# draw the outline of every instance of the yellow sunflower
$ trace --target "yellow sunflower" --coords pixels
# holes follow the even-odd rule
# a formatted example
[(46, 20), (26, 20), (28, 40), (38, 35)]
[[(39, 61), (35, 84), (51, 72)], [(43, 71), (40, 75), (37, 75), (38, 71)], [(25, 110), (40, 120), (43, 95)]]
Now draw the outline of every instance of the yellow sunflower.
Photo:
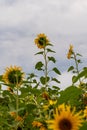
[(48, 130), (46, 128), (41, 122), (37, 121), (33, 121), (32, 123), (33, 127), (41, 128), (39, 129), (41, 130)]
[(42, 123), (38, 121), (33, 121), (32, 123), (33, 127), (41, 127), (42, 125)]
[(43, 109), (46, 111), (47, 110), (51, 107), (55, 105), (57, 102), (57, 100), (53, 100), (49, 99), (48, 102), (48, 104), (47, 105), (43, 105)]
[(48, 128), (54, 130), (79, 130), (79, 127), (82, 126), (83, 119), (83, 115), (82, 117), (81, 112), (75, 113), (75, 107), (71, 112), (71, 107), (67, 105), (65, 107), (64, 103), (62, 106), (61, 104), (61, 108), (59, 105), (58, 109), (57, 107), (55, 112), (54, 115), (54, 119), (50, 120), (47, 121), (48, 125)]
[(16, 112), (13, 111), (8, 114), (12, 115), (10, 116), (13, 117), (15, 118), (16, 116)]
[(37, 47), (41, 49), (46, 47), (46, 46), (49, 42), (48, 38), (47, 37), (43, 32), (42, 34), (38, 34), (37, 37), (34, 41), (37, 46)]
[(72, 54), (73, 54), (73, 45), (70, 44), (69, 50), (67, 56), (68, 59), (70, 59)]
[(84, 116), (87, 120), (87, 105), (84, 110)]
[(24, 73), (22, 72), (22, 68), (17, 66), (11, 66), (6, 68), (4, 73), (2, 77), (3, 77), (3, 81), (7, 84), (16, 85), (20, 85), (22, 82), (24, 77)]
[(13, 89), (10, 87), (8, 87), (7, 90), (12, 94), (14, 94)]

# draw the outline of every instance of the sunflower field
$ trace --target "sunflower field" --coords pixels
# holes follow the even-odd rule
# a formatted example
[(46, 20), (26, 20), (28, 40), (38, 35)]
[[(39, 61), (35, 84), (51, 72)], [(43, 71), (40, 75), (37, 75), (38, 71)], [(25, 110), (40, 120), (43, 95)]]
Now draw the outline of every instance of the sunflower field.
[[(73, 76), (72, 77), (72, 84), (63, 90), (62, 91), (58, 85), (62, 83), (58, 80), (58, 76), (62, 74), (56, 65), (56, 60), (54, 56), (56, 52), (52, 49), (53, 45), (54, 44), (51, 44), (48, 38), (45, 34), (41, 33), (42, 34), (38, 34), (34, 41), (36, 46), (37, 46), (39, 51), (34, 55), (36, 56), (40, 56), (41, 61), (37, 61), (37, 62), (34, 66), (37, 73), (30, 73), (26, 74), (23, 70), (21, 66), (15, 66), (17, 65), (6, 67), (3, 74), (1, 75), (0, 76), (0, 130), (87, 130), (87, 67), (83, 67), (80, 71), (79, 68), (79, 64), (81, 64), (81, 54), (75, 52), (73, 46), (71, 44), (67, 53), (67, 57), (69, 60), (73, 60), (74, 64), (74, 66), (70, 66), (67, 70), (67, 72), (72, 72)], [(7, 89), (2, 89), (5, 87)], [(50, 66), (51, 63), (51, 68)]]

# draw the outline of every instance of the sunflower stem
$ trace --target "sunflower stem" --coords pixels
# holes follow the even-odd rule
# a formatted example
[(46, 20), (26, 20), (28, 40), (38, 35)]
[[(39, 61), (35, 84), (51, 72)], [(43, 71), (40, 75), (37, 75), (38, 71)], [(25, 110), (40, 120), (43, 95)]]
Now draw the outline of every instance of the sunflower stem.
[(45, 75), (45, 88), (47, 88), (47, 74), (48, 76), (47, 69), (47, 58), (46, 51), (46, 47), (44, 47), (44, 55), (45, 67), (45, 71), (44, 69), (45, 73), (44, 71)]
[[(18, 80), (18, 76), (16, 74), (16, 90), (17, 88), (16, 93), (17, 91), (16, 100), (16, 110), (17, 114), (16, 117), (18, 117), (18, 113), (19, 105), (19, 100), (18, 93), (19, 89)], [(16, 130), (17, 130), (18, 126), (17, 124)]]
[[(79, 75), (78, 62), (76, 56), (76, 55), (73, 51), (74, 59), (75, 61), (77, 74)], [(79, 82), (81, 85), (81, 81), (79, 77)]]
[(17, 89), (17, 93), (16, 104), (17, 115), (18, 117), (18, 110), (19, 104), (18, 93), (18, 87)]

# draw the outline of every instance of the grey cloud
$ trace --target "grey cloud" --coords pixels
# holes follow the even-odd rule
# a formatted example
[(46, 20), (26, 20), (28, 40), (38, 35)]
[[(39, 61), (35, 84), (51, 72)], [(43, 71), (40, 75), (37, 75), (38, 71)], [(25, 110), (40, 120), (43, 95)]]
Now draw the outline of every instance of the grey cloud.
[(0, 5), (5, 5), (5, 6), (14, 4), (17, 0), (0, 0)]
[[(87, 7), (87, 3), (86, 1), (78, 0), (42, 0), (44, 1), (38, 0), (14, 0), (14, 2), (11, 0), (0, 0), (0, 43), (1, 43), (0, 47), (1, 55), (2, 59), (1, 66), (11, 64), (11, 63), (16, 64), (20, 64), (27, 68), (28, 68), (29, 63), (31, 67), (31, 62), (27, 60), (32, 58), (32, 63), (36, 62), (35, 61), (33, 57), (34, 52), (36, 52), (36, 47), (35, 47), (33, 42), (36, 35), (36, 34), (45, 32), (54, 45), (54, 48), (56, 52), (56, 57), (63, 60), (66, 59), (66, 54), (68, 50), (69, 44), (72, 43), (76, 49), (81, 51), (85, 57), (86, 59), (87, 57), (86, 45), (87, 39), (86, 37), (87, 33), (87, 10), (86, 12)], [(64, 69), (62, 60), (61, 62), (63, 70)]]

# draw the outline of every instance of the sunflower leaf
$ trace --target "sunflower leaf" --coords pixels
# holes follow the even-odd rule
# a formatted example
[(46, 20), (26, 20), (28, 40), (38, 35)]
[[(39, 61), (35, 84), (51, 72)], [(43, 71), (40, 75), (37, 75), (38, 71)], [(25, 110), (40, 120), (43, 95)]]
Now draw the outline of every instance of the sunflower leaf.
[(44, 51), (41, 51), (35, 54), (36, 55), (41, 54), (42, 56), (43, 52)]
[(78, 53), (76, 55), (83, 57), (82, 56), (82, 55)]
[(51, 61), (55, 63), (56, 61), (54, 57), (48, 57), (49, 61)]
[(45, 46), (54, 46), (50, 43), (49, 43)]
[(60, 83), (60, 81), (55, 78), (52, 78), (52, 81), (54, 81), (58, 83)]
[(73, 70), (74, 68), (75, 67), (71, 66), (68, 68), (68, 72)]
[(53, 69), (54, 72), (60, 75), (61, 75), (60, 71), (55, 67)]
[(55, 53), (56, 52), (52, 50), (48, 48), (47, 47), (47, 52), (51, 52)]
[(42, 76), (40, 79), (40, 80), (43, 85), (51, 79), (49, 78), (48, 76), (46, 80), (46, 78)]
[(64, 90), (60, 92), (60, 96), (58, 102), (59, 104), (64, 103), (70, 103), (72, 105), (77, 107), (77, 109), (81, 109), (80, 108), (83, 102), (81, 102), (83, 101), (79, 99), (81, 98), (79, 98), (82, 93), (82, 90), (78, 88), (75, 86), (70, 86), (68, 87)]
[(41, 61), (39, 62), (37, 62), (35, 66), (35, 69), (40, 70), (42, 70), (43, 64)]

